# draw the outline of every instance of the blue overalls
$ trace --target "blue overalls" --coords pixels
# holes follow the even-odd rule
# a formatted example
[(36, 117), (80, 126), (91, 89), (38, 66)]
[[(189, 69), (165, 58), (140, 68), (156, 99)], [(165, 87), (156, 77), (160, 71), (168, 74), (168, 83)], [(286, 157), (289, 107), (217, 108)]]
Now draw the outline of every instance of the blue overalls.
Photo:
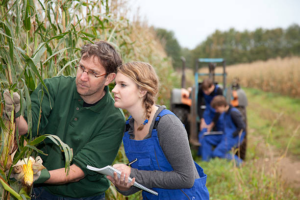
[[(206, 106), (205, 110), (203, 114), (203, 117), (206, 123), (206, 124), (210, 124), (212, 121), (216, 114), (216, 113), (215, 109), (212, 108), (210, 104), (211, 104), (211, 102), (216, 95), (217, 89), (220, 87), (217, 85), (215, 85), (215, 88), (213, 92), (212, 91), (213, 95), (207, 95), (204, 93), (203, 92)], [(221, 119), (221, 115), (219, 119), (217, 122), (217, 124), (215, 124), (216, 129), (218, 130), (222, 130), (223, 126), (223, 121)]]
[[(166, 158), (159, 143), (156, 127), (161, 117), (165, 115), (170, 114), (174, 115), (170, 110), (163, 109), (155, 120), (155, 124), (153, 128), (151, 137), (143, 140), (136, 140), (130, 139), (127, 129), (124, 134), (123, 141), (126, 155), (129, 161), (135, 160), (137, 157), (137, 162), (133, 163), (132, 167), (139, 170), (158, 171), (173, 171), (172, 167)], [(158, 197), (152, 194), (144, 191), (142, 193), (143, 199), (168, 200), (166, 199), (175, 200), (182, 200), (186, 199), (195, 200), (209, 200), (209, 195), (208, 191), (206, 187), (206, 180), (207, 176), (204, 174), (203, 170), (199, 165), (195, 163), (197, 170), (199, 174), (200, 178), (195, 180), (193, 188), (177, 189), (150, 188), (158, 193)], [(127, 127), (131, 117), (126, 121)]]
[[(209, 160), (210, 157), (214, 157), (225, 158), (229, 160), (235, 159), (237, 165), (241, 165), (242, 161), (238, 156), (231, 153), (230, 150), (235, 147), (237, 147), (242, 143), (245, 136), (245, 131), (242, 132), (241, 136), (239, 136), (233, 137), (232, 134), (237, 128), (235, 124), (233, 122), (231, 116), (231, 112), (238, 112), (240, 111), (236, 108), (230, 106), (229, 110), (225, 113), (224, 114), (224, 124), (223, 133), (224, 131), (223, 137), (219, 140), (214, 139), (205, 137), (205, 139), (202, 144), (203, 148), (207, 149), (207, 159)], [(212, 152), (212, 146), (216, 146), (216, 147)]]
[[(218, 144), (221, 140), (223, 136), (221, 135), (212, 135), (204, 136), (204, 133), (207, 132), (207, 128), (205, 128), (200, 131), (199, 134), (199, 143), (202, 145), (199, 147), (198, 154), (202, 156), (202, 160), (207, 161), (208, 161), (209, 151), (211, 150), (206, 149), (202, 144), (206, 139), (214, 141), (214, 143)], [(216, 95), (215, 96), (217, 89), (220, 87), (217, 85), (215, 85), (215, 88), (213, 92), (211, 92), (215, 95), (206, 95), (204, 92), (204, 97), (206, 106), (205, 110), (203, 114), (203, 118), (204, 118), (206, 124), (208, 125), (212, 122), (214, 117), (215, 117), (216, 113), (215, 109), (212, 108), (210, 104), (212, 100)], [(216, 124), (215, 125), (214, 130), (218, 131), (222, 131), (223, 129), (223, 114), (221, 114)]]

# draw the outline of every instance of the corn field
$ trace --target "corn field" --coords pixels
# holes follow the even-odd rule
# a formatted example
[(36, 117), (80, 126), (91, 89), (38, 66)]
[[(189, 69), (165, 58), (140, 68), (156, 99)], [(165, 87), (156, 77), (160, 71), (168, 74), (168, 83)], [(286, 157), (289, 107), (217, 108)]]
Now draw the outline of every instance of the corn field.
[[(299, 89), (300, 81), (300, 57), (291, 57), (289, 58), (283, 58), (271, 59), (267, 61), (257, 61), (252, 63), (246, 64), (239, 64), (231, 66), (228, 66), (226, 70), (228, 74), (228, 80), (230, 84), (234, 77), (239, 77), (240, 83), (243, 87), (255, 88), (260, 89), (267, 92), (272, 92), (292, 97), (300, 98), (300, 87)], [(217, 68), (217, 72), (222, 69)]]
[[(153, 30), (145, 23), (138, 20), (138, 16), (131, 20), (126, 17), (129, 10), (127, 1), (118, 0), (103, 0), (99, 1), (89, 0), (82, 1), (58, 0), (5, 0), (0, 2), (0, 85), (1, 101), (0, 112), (1, 116), (0, 121), (1, 134), (0, 139), (1, 164), (0, 171), (0, 199), (29, 199), (30, 190), (26, 190), (22, 185), (9, 179), (13, 167), (19, 160), (42, 152), (34, 147), (48, 137), (60, 146), (64, 150), (66, 158), (66, 168), (68, 168), (72, 159), (72, 153), (67, 145), (54, 136), (48, 135), (32, 138), (31, 131), (31, 106), (30, 95), (39, 84), (44, 85), (44, 79), (62, 75), (75, 76), (75, 66), (80, 58), (80, 49), (84, 44), (102, 40), (108, 41), (113, 44), (122, 56), (124, 62), (136, 60), (148, 62), (154, 66), (160, 78), (161, 84), (158, 104), (167, 104), (169, 98), (171, 86), (174, 79), (170, 74), (174, 74), (170, 60), (166, 55), (161, 44), (157, 40)], [(10, 119), (3, 119), (4, 100), (2, 95), (6, 88), (10, 93), (17, 92), (21, 95), (21, 114), (27, 108), (28, 115), (29, 135), (20, 137), (15, 127), (13, 115)], [(111, 186), (106, 195), (108, 199), (125, 199)], [(125, 158), (122, 146), (116, 161), (123, 162)], [(131, 198), (141, 198), (139, 193)], [(10, 155), (15, 151), (14, 157)]]

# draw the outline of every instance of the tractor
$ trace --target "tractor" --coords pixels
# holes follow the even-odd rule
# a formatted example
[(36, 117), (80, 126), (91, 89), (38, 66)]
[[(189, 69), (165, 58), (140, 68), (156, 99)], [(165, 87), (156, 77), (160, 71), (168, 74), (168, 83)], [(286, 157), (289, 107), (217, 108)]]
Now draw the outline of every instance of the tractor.
[[(198, 93), (201, 86), (202, 82), (199, 83), (200, 77), (208, 77), (210, 78), (223, 89), (223, 93), (228, 103), (237, 108), (241, 113), (246, 126), (247, 127), (247, 119), (246, 108), (248, 103), (247, 98), (245, 93), (239, 85), (239, 79), (235, 78), (231, 84), (228, 87), (227, 84), (226, 61), (222, 58), (200, 58), (196, 60), (196, 66), (194, 72), (195, 82), (191, 88), (185, 88), (185, 64), (185, 60), (182, 56), (182, 64), (183, 62), (182, 72), (181, 89), (176, 88), (171, 91), (171, 100), (170, 104), (171, 110), (182, 122), (184, 124), (188, 134), (190, 143), (191, 145), (196, 147), (200, 145), (198, 141), (198, 136), (200, 121), (197, 110), (200, 109), (203, 111), (206, 109), (204, 98), (198, 102)], [(245, 160), (246, 156), (247, 138), (247, 128), (246, 129), (246, 135), (244, 140), (237, 149), (236, 153), (241, 159)], [(202, 68), (203, 63), (208, 65), (208, 73), (199, 73), (198, 69)], [(221, 73), (215, 73), (215, 69), (218, 64), (222, 64), (223, 72)], [(221, 76), (223, 80), (222, 79), (222, 84), (215, 82), (215, 76)]]

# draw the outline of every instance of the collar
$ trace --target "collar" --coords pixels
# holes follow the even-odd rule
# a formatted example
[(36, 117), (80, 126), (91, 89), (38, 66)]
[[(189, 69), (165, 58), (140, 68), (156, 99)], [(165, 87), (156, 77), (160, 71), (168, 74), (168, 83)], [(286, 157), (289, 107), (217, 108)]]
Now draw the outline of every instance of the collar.
[(226, 110), (226, 114), (229, 114), (232, 108), (233, 108), (232, 105), (229, 105), (229, 107), (227, 111)]
[(214, 85), (215, 88), (214, 89), (209, 95), (210, 96), (214, 96), (217, 89), (217, 85)]

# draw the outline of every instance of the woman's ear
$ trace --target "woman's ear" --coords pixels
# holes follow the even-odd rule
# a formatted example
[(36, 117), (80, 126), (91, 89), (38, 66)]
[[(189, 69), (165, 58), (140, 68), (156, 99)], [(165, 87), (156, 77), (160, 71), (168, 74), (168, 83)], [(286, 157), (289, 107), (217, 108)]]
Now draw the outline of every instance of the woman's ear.
[(141, 98), (145, 96), (147, 92), (147, 91), (142, 89), (142, 91), (140, 88), (139, 93), (139, 97)]

